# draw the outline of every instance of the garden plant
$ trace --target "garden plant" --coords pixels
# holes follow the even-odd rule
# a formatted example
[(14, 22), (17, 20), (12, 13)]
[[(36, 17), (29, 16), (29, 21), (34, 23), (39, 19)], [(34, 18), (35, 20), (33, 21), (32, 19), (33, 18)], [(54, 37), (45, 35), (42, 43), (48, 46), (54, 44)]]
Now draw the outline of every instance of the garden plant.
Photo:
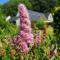
[[(45, 24), (44, 21), (39, 21), (36, 24), (35, 28), (37, 28), (37, 30), (34, 30), (34, 28), (32, 28), (32, 26), (31, 26), (31, 21), (27, 9), (24, 4), (20, 4), (18, 5), (19, 18), (20, 18), (20, 25), (18, 29), (15, 25), (9, 22), (6, 22), (4, 16), (2, 17), (2, 15), (0, 16), (0, 60), (60, 60), (60, 57), (57, 51), (57, 49), (58, 47), (56, 47), (54, 43), (55, 43), (55, 35), (54, 35), (53, 28), (50, 26), (49, 27), (45, 27)], [(56, 31), (58, 31), (58, 33), (56, 32), (58, 36), (59, 35), (60, 36), (59, 34), (59, 29), (57, 29), (57, 27), (56, 27), (58, 24), (57, 22), (59, 22), (59, 18), (58, 18), (58, 21), (57, 22), (55, 22), (56, 20), (54, 19), (54, 24), (56, 24), (56, 26), (54, 25), (54, 29), (55, 29), (55, 27), (56, 27)], [(58, 17), (60, 17), (60, 14), (59, 13), (60, 13), (60, 10), (57, 12), (58, 13)], [(54, 15), (55, 18), (57, 15)], [(35, 32), (35, 31), (37, 31)], [(1, 14), (2, 14), (2, 13)], [(59, 28), (59, 27), (58, 27)], [(42, 33), (41, 33), (42, 32)], [(59, 45), (58, 45), (59, 46)]]

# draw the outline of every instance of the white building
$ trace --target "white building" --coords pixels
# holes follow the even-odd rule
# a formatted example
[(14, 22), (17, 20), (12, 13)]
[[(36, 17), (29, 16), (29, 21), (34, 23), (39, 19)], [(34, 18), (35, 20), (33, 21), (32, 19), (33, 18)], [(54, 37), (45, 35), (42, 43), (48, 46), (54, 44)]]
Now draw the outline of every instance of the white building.
[[(47, 20), (49, 20), (45, 22), (49, 22), (53, 21), (53, 18), (51, 13), (46, 17), (44, 13), (40, 13), (35, 11), (28, 10), (28, 11), (30, 18), (31, 21), (36, 21), (40, 19), (42, 17), (43, 17)], [(6, 19), (6, 21), (10, 20), (11, 22), (15, 22), (18, 27), (20, 25), (20, 21), (19, 14), (18, 12), (17, 15), (14, 17), (10, 17), (9, 15)]]

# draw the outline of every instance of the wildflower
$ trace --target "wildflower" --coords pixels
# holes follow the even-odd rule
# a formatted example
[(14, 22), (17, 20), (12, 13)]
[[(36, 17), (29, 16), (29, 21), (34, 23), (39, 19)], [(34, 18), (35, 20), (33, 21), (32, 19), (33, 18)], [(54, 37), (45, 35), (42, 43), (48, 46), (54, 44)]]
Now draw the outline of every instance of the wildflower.
[(20, 14), (20, 19), (21, 23), (20, 21), (21, 26), (20, 24), (21, 30), (20, 34), (24, 41), (26, 41), (26, 43), (30, 43), (28, 44), (32, 43), (33, 37), (31, 26), (31, 22), (30, 21), (28, 12), (25, 6), (26, 5), (21, 4), (18, 6), (18, 10)]
[(31, 23), (30, 21), (28, 12), (24, 4), (20, 4), (18, 7), (18, 9), (20, 20), (20, 27), (21, 31), (19, 33), (14, 39), (14, 43), (17, 49), (21, 51), (19, 52), (28, 52), (29, 50), (29, 46), (27, 45), (30, 45), (33, 41), (33, 36), (32, 32)]
[(40, 31), (38, 31), (36, 37), (36, 43), (41, 43), (41, 38)]
[(20, 46), (20, 51), (23, 52), (28, 52), (29, 50), (28, 46), (27, 46), (26, 42), (22, 42)]
[(37, 47), (37, 44), (41, 44), (42, 42), (41, 38), (40, 31), (38, 31), (36, 37), (36, 39), (34, 41), (34, 47), (33, 45), (34, 48)]

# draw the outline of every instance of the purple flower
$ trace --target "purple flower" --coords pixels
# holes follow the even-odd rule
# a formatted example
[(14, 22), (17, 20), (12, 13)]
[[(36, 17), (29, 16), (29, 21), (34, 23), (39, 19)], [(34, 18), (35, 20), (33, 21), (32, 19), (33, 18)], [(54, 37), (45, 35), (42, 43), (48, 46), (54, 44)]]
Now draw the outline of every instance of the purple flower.
[(21, 32), (20, 30), (19, 35), (16, 35), (18, 36), (14, 39), (14, 43), (17, 49), (21, 51), (19, 52), (25, 52), (29, 51), (28, 43), (29, 44), (31, 44), (33, 42), (34, 38), (33, 34), (32, 33), (31, 22), (30, 21), (28, 12), (24, 4), (19, 4), (18, 9), (20, 20), (20, 26)]
[(29, 20), (29, 15), (27, 10), (25, 6), (26, 5), (21, 4), (18, 6), (18, 10), (20, 14), (20, 19), (21, 23), (20, 21), (21, 26), (20, 24), (21, 30), (20, 35), (23, 39), (23, 41), (25, 41), (27, 43), (31, 43), (33, 39), (33, 34), (30, 32), (32, 32), (30, 18)]
[(40, 31), (38, 31), (36, 37), (36, 43), (41, 43), (41, 38)]
[(27, 46), (26, 42), (21, 42), (20, 49), (21, 52), (28, 52), (29, 50), (28, 46)]

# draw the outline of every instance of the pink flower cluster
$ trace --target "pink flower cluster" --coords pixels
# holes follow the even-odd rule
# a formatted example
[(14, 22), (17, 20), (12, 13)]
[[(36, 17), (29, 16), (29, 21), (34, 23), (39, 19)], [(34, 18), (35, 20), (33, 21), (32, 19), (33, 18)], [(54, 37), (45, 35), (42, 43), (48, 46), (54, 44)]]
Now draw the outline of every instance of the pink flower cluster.
[(37, 47), (37, 44), (41, 44), (41, 38), (40, 31), (38, 31), (36, 37), (35, 41), (34, 42), (34, 47)]
[(41, 43), (41, 38), (40, 31), (38, 31), (36, 37), (36, 43)]
[(22, 51), (20, 52), (25, 52), (29, 51), (29, 46), (33, 41), (34, 37), (32, 33), (31, 24), (29, 17), (29, 16), (28, 12), (24, 4), (20, 4), (18, 7), (19, 14), (20, 20), (20, 27), (21, 31), (19, 33), (14, 39), (13, 41), (18, 50)]

